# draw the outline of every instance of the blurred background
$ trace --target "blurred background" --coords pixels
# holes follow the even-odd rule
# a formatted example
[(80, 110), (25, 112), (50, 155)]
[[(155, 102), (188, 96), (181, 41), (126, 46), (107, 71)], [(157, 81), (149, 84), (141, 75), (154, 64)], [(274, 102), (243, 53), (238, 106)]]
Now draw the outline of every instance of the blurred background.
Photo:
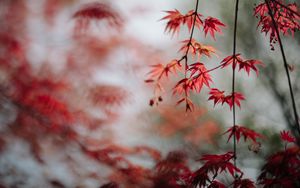
[[(221, 153), (232, 149), (232, 145), (223, 134), (232, 123), (231, 111), (225, 106), (213, 106), (212, 102), (207, 100), (209, 90), (205, 89), (199, 94), (193, 96), (196, 110), (187, 114), (183, 106), (175, 106), (177, 100), (172, 94), (171, 89), (179, 78), (173, 77), (166, 83), (166, 92), (162, 94), (163, 101), (157, 106), (150, 106), (149, 101), (153, 96), (153, 88), (145, 82), (150, 65), (160, 63), (165, 64), (182, 56), (178, 51), (181, 46), (181, 41), (188, 39), (189, 35), (187, 28), (182, 29), (178, 35), (172, 36), (165, 31), (166, 21), (160, 19), (167, 15), (164, 11), (178, 9), (182, 14), (194, 9), (194, 1), (164, 0), (143, 1), (133, 0), (122, 1), (60, 0), (0, 0), (0, 187), (99, 187), (109, 182), (115, 182), (126, 187), (147, 187), (148, 179), (144, 176), (160, 161), (172, 151), (183, 152), (188, 158), (187, 163), (193, 171), (199, 166), (198, 158), (204, 153)], [(259, 76), (238, 72), (236, 80), (237, 90), (245, 94), (246, 100), (242, 102), (242, 108), (237, 110), (237, 123), (256, 130), (265, 136), (261, 146), (255, 146), (250, 143), (238, 145), (239, 157), (238, 165), (245, 170), (247, 177), (256, 178), (264, 157), (280, 148), (278, 131), (284, 129), (293, 129), (293, 117), (286, 78), (278, 46), (272, 51), (268, 39), (257, 27), (258, 20), (253, 15), (254, 4), (260, 1), (242, 1), (240, 5), (238, 28), (237, 52), (247, 59), (260, 59), (266, 66), (260, 69)], [(235, 0), (223, 0), (200, 1), (198, 12), (206, 17), (211, 16), (220, 19), (226, 26), (215, 40), (205, 36), (201, 30), (195, 32), (194, 38), (207, 45), (214, 46), (217, 50), (217, 56), (205, 60), (208, 67), (214, 67), (220, 63), (224, 57), (231, 55), (232, 51), (234, 7)], [(300, 87), (299, 54), (300, 35), (296, 32), (294, 37), (285, 37), (283, 41), (290, 67), (296, 102), (299, 110), (300, 105), (299, 92)], [(213, 72), (214, 87), (227, 91), (231, 90), (231, 69), (221, 69)], [(87, 14), (86, 9), (93, 12)]]

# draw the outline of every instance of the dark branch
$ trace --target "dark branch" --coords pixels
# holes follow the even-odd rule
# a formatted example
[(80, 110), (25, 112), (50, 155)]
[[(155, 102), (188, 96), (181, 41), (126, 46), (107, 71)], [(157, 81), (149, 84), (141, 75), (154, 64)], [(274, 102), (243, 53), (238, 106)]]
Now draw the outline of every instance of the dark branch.
[[(233, 110), (232, 112), (233, 116), (233, 133), (234, 131), (235, 132), (236, 118), (235, 104), (234, 102), (235, 94), (234, 96), (235, 88), (235, 64), (236, 58), (233, 59), (232, 70), (233, 68), (232, 77), (232, 92)], [(236, 0), (235, 11), (234, 29), (233, 38), (233, 54), (234, 58), (236, 54), (236, 44), (237, 32), (237, 28), (238, 12), (239, 0)], [(233, 157), (234, 162), (234, 166), (236, 166), (236, 160), (237, 158), (236, 153), (237, 155), (236, 148), (236, 138), (235, 133), (233, 135), (233, 141), (234, 159)], [(235, 177), (236, 179), (236, 176)]]
[(269, 14), (271, 16), (273, 25), (274, 25), (275, 29), (279, 44), (282, 56), (285, 69), (288, 81), (289, 89), (292, 102), (293, 109), (295, 121), (295, 125), (297, 130), (298, 130), (298, 134), (300, 135), (300, 130), (299, 119), (298, 115), (295, 101), (294, 96), (293, 90), (292, 86), (289, 72), (288, 65), (285, 54), (282, 42), (280, 36), (280, 35), (277, 24), (274, 18), (274, 16), (271, 9), (269, 2), (269, 0), (265, 0), (265, 2), (268, 8)]

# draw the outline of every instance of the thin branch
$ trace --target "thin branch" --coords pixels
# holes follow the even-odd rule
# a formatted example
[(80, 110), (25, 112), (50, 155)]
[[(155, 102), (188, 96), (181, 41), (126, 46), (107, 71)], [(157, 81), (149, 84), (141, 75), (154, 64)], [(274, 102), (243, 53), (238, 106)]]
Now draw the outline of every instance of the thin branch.
[(289, 72), (288, 65), (285, 54), (282, 42), (280, 37), (280, 33), (279, 32), (278, 27), (275, 21), (274, 16), (271, 9), (269, 2), (269, 0), (265, 0), (265, 2), (268, 8), (269, 14), (271, 16), (272, 22), (275, 28), (275, 29), (279, 44), (282, 56), (285, 69), (288, 81), (289, 89), (292, 102), (293, 109), (295, 121), (295, 125), (297, 130), (298, 130), (298, 134), (300, 135), (300, 130), (299, 119), (298, 115), (295, 101), (294, 96), (293, 90), (292, 86)]
[[(236, 148), (236, 137), (234, 131), (235, 133), (236, 117), (235, 104), (234, 100), (235, 96), (234, 94), (235, 90), (235, 64), (236, 58), (233, 59), (232, 70), (233, 68), (232, 77), (232, 92), (233, 110), (232, 112), (233, 116), (233, 141), (234, 159), (234, 165), (236, 168), (236, 160), (237, 158), (236, 153), (237, 155)], [(233, 38), (233, 55), (235, 58), (236, 54), (236, 44), (237, 32), (237, 28), (238, 12), (239, 0), (236, 0), (235, 11), (234, 29)], [(236, 179), (236, 176), (235, 177)]]

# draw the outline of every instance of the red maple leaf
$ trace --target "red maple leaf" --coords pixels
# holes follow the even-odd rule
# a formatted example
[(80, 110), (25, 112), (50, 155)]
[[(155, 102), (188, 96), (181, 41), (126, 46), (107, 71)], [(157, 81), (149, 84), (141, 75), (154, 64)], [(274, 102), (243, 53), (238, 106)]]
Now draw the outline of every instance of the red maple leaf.
[(294, 143), (296, 141), (295, 137), (292, 136), (289, 131), (286, 131), (284, 130), (280, 132), (280, 138), (284, 141), (291, 143)]
[(192, 27), (195, 22), (195, 27), (200, 28), (203, 24), (203, 22), (201, 18), (202, 16), (201, 14), (197, 13), (193, 10), (191, 10), (185, 15), (182, 14), (176, 9), (172, 11), (165, 11), (168, 15), (162, 18), (161, 20), (168, 20), (167, 25), (165, 29), (165, 31), (170, 32), (173, 36), (175, 33), (179, 33), (180, 29), (180, 26), (186, 24), (188, 28), (188, 29), (190, 32)]
[(190, 65), (191, 76), (192, 76), (197, 73), (199, 73), (193, 77), (192, 78), (192, 87), (196, 92), (200, 92), (204, 84), (205, 85), (208, 87), (210, 87), (210, 83), (208, 82), (212, 82), (212, 81), (211, 77), (207, 71), (207, 70), (203, 63), (198, 62)]
[(233, 64), (234, 61), (233, 69), (234, 68), (235, 68), (237, 63), (245, 61), (240, 57), (240, 54), (235, 54), (237, 55), (233, 55), (225, 57), (221, 62), (222, 68), (223, 68), (232, 64)]
[(205, 169), (207, 173), (209, 171), (213, 173), (214, 174), (218, 174), (223, 172), (224, 171), (228, 171), (234, 178), (234, 174), (237, 172), (241, 173), (240, 169), (237, 168), (230, 160), (234, 158), (234, 153), (232, 152), (227, 152), (227, 153), (219, 155), (203, 155), (201, 159), (200, 160), (204, 162), (204, 165), (199, 169)]
[(240, 100), (245, 100), (245, 97), (243, 96), (244, 95), (238, 92), (234, 92), (234, 101), (233, 100), (232, 102), (233, 98), (232, 94), (225, 97), (223, 101), (221, 102), (225, 103), (224, 102), (228, 104), (230, 108), (231, 110), (232, 108), (234, 104), (234, 103), (238, 106), (241, 107), (240, 102)]
[(176, 73), (181, 68), (181, 64), (176, 60), (172, 60), (172, 61), (164, 66), (165, 65), (161, 64), (151, 65), (152, 69), (149, 73), (148, 73), (151, 79), (146, 80), (146, 82), (152, 82), (153, 80), (153, 78), (160, 80), (163, 76), (168, 77), (169, 75), (169, 73)]
[[(224, 102), (225, 103), (229, 105), (230, 109), (232, 109), (233, 105), (233, 103), (232, 98), (233, 100), (232, 94), (230, 95), (225, 96), (224, 93), (226, 91), (221, 91), (218, 89), (214, 88), (209, 92), (210, 96), (208, 99), (209, 100), (214, 100), (214, 106), (219, 103), (221, 102), (223, 106)], [(238, 92), (234, 92), (234, 103), (240, 107), (240, 100), (245, 100), (245, 98), (242, 94)]]
[(215, 18), (211, 17), (207, 17), (204, 22), (204, 27), (203, 29), (205, 33), (205, 37), (206, 36), (208, 32), (209, 32), (211, 36), (215, 39), (215, 32), (217, 32), (222, 33), (221, 29), (218, 27), (225, 27), (225, 24), (224, 24), (219, 20)]
[(196, 14), (194, 10), (190, 10), (184, 17), (184, 23), (186, 23), (189, 31), (191, 31), (191, 29), (194, 23), (194, 18), (195, 20), (195, 28), (196, 26), (199, 30), (200, 28), (203, 24), (202, 18), (201, 20), (202, 15), (198, 13)]
[(188, 95), (190, 90), (192, 89), (192, 84), (191, 80), (187, 79), (189, 78), (183, 78), (185, 79), (181, 79), (180, 82), (179, 80), (173, 89), (173, 94), (177, 94), (176, 93), (180, 95), (184, 93), (186, 93)]
[(252, 59), (248, 60), (244, 60), (241, 56), (240, 54), (238, 54), (234, 55), (228, 56), (221, 61), (221, 67), (223, 68), (228, 66), (234, 63), (233, 68), (235, 68), (237, 64), (238, 66), (239, 64), (239, 70), (243, 69), (244, 70), (246, 71), (249, 76), (250, 72), (251, 69), (256, 72), (257, 76), (258, 74), (258, 70), (256, 66), (257, 65), (264, 65), (261, 61)]
[(244, 69), (247, 73), (249, 75), (251, 69), (256, 72), (257, 77), (258, 75), (258, 70), (256, 66), (257, 65), (264, 65), (261, 61), (252, 59), (250, 60), (242, 61), (238, 61), (239, 65), (239, 70)]
[(209, 93), (210, 97), (209, 96), (208, 100), (214, 100), (214, 106), (219, 103), (222, 102), (222, 104), (225, 97), (224, 92), (226, 91), (220, 91), (220, 90), (216, 88), (212, 88)]
[(234, 134), (238, 143), (239, 141), (241, 136), (243, 136), (245, 142), (248, 138), (250, 139), (255, 143), (257, 142), (257, 138), (263, 138), (263, 136), (255, 131), (245, 127), (236, 125), (227, 130), (224, 134), (229, 133), (230, 133), (227, 141), (227, 143)]
[(242, 173), (241, 170), (234, 166), (231, 161), (234, 157), (234, 153), (232, 152), (227, 152), (227, 153), (219, 155), (203, 155), (201, 159), (200, 160), (205, 163), (204, 164), (204, 165), (193, 173), (192, 174), (190, 179), (190, 183), (196, 187), (207, 187), (208, 184), (210, 188), (211, 187), (224, 187), (223, 184), (215, 180), (211, 181), (210, 175), (213, 175), (214, 177), (213, 179), (219, 174), (223, 172), (223, 171), (228, 172), (234, 177), (235, 172), (236, 173)]
[(168, 15), (162, 18), (161, 20), (168, 20), (167, 25), (165, 29), (166, 32), (170, 32), (173, 35), (179, 32), (181, 24), (184, 22), (183, 15), (176, 9), (172, 11), (165, 11)]
[(197, 56), (200, 59), (202, 55), (204, 55), (208, 57), (211, 57), (211, 54), (215, 54), (216, 53), (216, 49), (214, 47), (207, 45), (202, 44), (198, 42), (194, 39), (191, 39), (191, 41), (189, 40), (185, 40), (181, 42), (184, 44), (179, 51), (183, 51), (181, 52), (186, 53), (187, 49), (189, 50), (188, 52), (192, 54), (193, 56)]

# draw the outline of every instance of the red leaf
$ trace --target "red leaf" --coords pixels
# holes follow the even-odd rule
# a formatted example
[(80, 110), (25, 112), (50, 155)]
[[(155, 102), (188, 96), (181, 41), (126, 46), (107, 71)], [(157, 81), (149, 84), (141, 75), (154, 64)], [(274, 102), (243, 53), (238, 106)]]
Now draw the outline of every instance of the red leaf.
[(209, 93), (211, 96), (207, 99), (210, 100), (214, 100), (214, 106), (219, 103), (222, 102), (222, 104), (225, 97), (224, 92), (226, 91), (221, 91), (216, 88), (212, 88), (210, 92)]
[(161, 20), (168, 20), (167, 25), (165, 29), (165, 31), (170, 32), (173, 36), (175, 33), (179, 33), (180, 27), (182, 25), (186, 24), (188, 28), (188, 29), (190, 32), (194, 22), (195, 19), (195, 26), (199, 28), (203, 25), (203, 21), (201, 19), (202, 14), (196, 14), (194, 10), (190, 10), (186, 15), (181, 14), (176, 8), (174, 11), (165, 11), (168, 15), (162, 18)]
[(210, 87), (210, 83), (208, 82), (212, 82), (211, 76), (209, 74), (203, 63), (198, 62), (190, 65), (191, 68), (189, 69), (191, 72), (191, 76), (192, 76), (197, 73), (199, 73), (193, 77), (192, 78), (192, 87), (196, 92), (200, 92), (204, 84), (205, 85), (208, 87)]
[(252, 59), (250, 60), (245, 60), (239, 55), (241, 54), (235, 54), (237, 55), (228, 56), (221, 61), (221, 64), (222, 68), (223, 68), (230, 65), (234, 63), (233, 68), (235, 68), (237, 64), (238, 66), (239, 64), (239, 70), (243, 69), (244, 70), (246, 71), (249, 76), (250, 72), (251, 69), (256, 72), (257, 76), (258, 74), (258, 70), (256, 66), (257, 65), (264, 65), (261, 61)]
[(232, 64), (233, 64), (234, 60), (235, 61), (235, 65), (234, 63), (233, 68), (235, 68), (237, 63), (239, 62), (243, 62), (244, 61), (240, 56), (240, 54), (236, 54), (234, 57), (234, 55), (228, 56), (221, 61), (222, 68), (223, 68)]
[(199, 169), (206, 169), (206, 171), (209, 171), (213, 173), (214, 174), (222, 173), (223, 171), (227, 171), (234, 177), (235, 172), (239, 172), (241, 173), (240, 169), (239, 169), (230, 162), (230, 160), (234, 158), (234, 153), (232, 152), (227, 152), (227, 153), (219, 155), (203, 155), (201, 159), (200, 160), (206, 163)]
[(284, 130), (280, 132), (280, 138), (284, 141), (291, 143), (294, 143), (296, 141), (295, 137), (292, 136), (289, 131), (286, 131)]
[(245, 142), (248, 138), (250, 139), (255, 143), (257, 143), (257, 138), (263, 138), (263, 136), (255, 131), (248, 128), (236, 125), (227, 130), (224, 134), (229, 133), (229, 136), (227, 141), (228, 143), (230, 139), (234, 134), (238, 143), (239, 141), (241, 136), (243, 136)]
[[(233, 103), (232, 99), (232, 95), (228, 95), (226, 96), (224, 95), (224, 91), (221, 91), (215, 88), (212, 88), (210, 92), (210, 98), (209, 96), (208, 100), (214, 100), (214, 105), (218, 104), (218, 103), (222, 102), (222, 106), (225, 102), (226, 103), (229, 105), (230, 109), (232, 109)], [(240, 100), (245, 100), (244, 96), (240, 93), (236, 92), (234, 94), (234, 103), (240, 107)]]
[[(160, 80), (163, 76), (168, 77), (169, 75), (169, 73), (175, 73), (179, 70), (181, 69), (181, 65), (177, 60), (173, 60), (165, 66), (161, 64), (151, 65), (152, 69), (148, 74), (149, 74), (150, 78), (154, 78)], [(152, 79), (147, 79), (150, 80)]]
[(174, 11), (165, 11), (168, 15), (162, 18), (161, 20), (166, 20), (164, 19), (168, 20), (167, 25), (165, 29), (166, 32), (170, 32), (173, 36), (175, 33), (179, 33), (179, 31), (181, 24), (183, 24), (184, 21), (183, 16), (176, 8)]
[(224, 102), (228, 104), (230, 108), (231, 110), (232, 108), (234, 103), (238, 106), (241, 107), (240, 104), (240, 100), (245, 100), (244, 96), (243, 95), (243, 94), (236, 92), (234, 92), (234, 102), (232, 100), (233, 98), (232, 94), (225, 97), (223, 101), (221, 102), (225, 103)]
[(180, 95), (184, 93), (187, 93), (188, 96), (190, 89), (191, 91), (192, 86), (192, 82), (189, 79), (185, 78), (183, 79), (178, 82), (177, 83), (173, 89), (173, 94), (179, 93), (178, 94)]
[(201, 19), (202, 15), (198, 13), (197, 16), (194, 10), (190, 10), (184, 17), (184, 23), (186, 23), (189, 31), (191, 31), (194, 21), (195, 18), (195, 27), (199, 28), (200, 30), (200, 28), (203, 24), (203, 21)]
[(215, 39), (215, 32), (217, 32), (222, 33), (221, 29), (218, 27), (225, 27), (225, 26), (221, 21), (217, 19), (212, 17), (209, 17), (205, 19), (204, 24), (204, 28), (205, 36), (206, 36), (208, 32), (209, 32), (211, 36)]
[(156, 65), (151, 65), (152, 70), (148, 73), (151, 79), (152, 78), (161, 78), (163, 74), (164, 70), (164, 65), (162, 64), (154, 64)]
[(208, 57), (211, 57), (211, 54), (215, 54), (216, 52), (215, 48), (211, 46), (202, 44), (197, 42), (195, 39), (192, 39), (190, 43), (190, 40), (185, 40), (181, 42), (184, 44), (179, 51), (183, 51), (181, 52), (186, 53), (187, 49), (189, 49), (189, 54), (190, 52), (193, 56), (197, 56), (199, 60), (203, 54), (204, 55)]
[(244, 69), (247, 73), (249, 75), (251, 69), (255, 71), (257, 76), (258, 76), (258, 70), (256, 66), (257, 65), (264, 65), (261, 61), (257, 60), (247, 60), (245, 61), (238, 61), (239, 65), (239, 70)]

